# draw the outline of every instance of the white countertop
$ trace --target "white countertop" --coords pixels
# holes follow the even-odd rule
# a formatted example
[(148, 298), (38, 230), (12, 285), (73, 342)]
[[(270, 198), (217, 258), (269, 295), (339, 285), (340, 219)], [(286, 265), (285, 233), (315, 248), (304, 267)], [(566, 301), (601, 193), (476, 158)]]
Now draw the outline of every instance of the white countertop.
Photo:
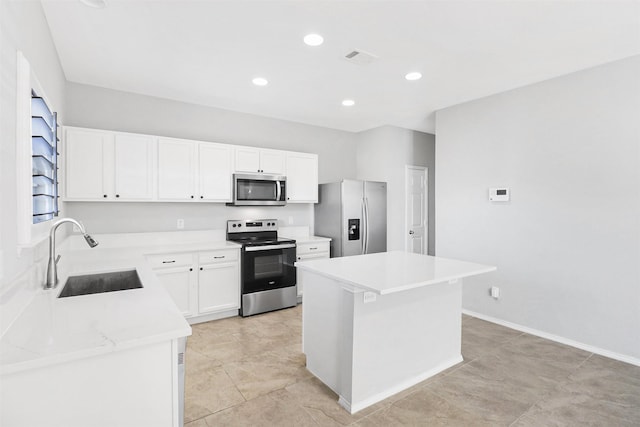
[(496, 267), (444, 258), (398, 251), (371, 254), (296, 262), (295, 266), (301, 270), (310, 271), (351, 285), (381, 295), (404, 291), (420, 287), (454, 280), (479, 274), (495, 271)]
[[(100, 245), (90, 250), (79, 235), (70, 236), (60, 247), (61, 258), (58, 269), (59, 285), (55, 290), (38, 290), (35, 296), (0, 339), (0, 374), (8, 374), (153, 343), (170, 340), (191, 335), (191, 328), (160, 283), (146, 261), (143, 255), (165, 253), (188, 252), (228, 249), (240, 249), (240, 245), (219, 239), (194, 238), (188, 234), (149, 233), (143, 234), (132, 233), (125, 235), (94, 235)], [(68, 276), (133, 269), (137, 272), (144, 288), (57, 299)]]
[[(0, 374), (7, 374), (134, 347), (191, 335), (191, 328), (161, 285), (141, 255), (126, 255), (127, 251), (119, 250), (123, 256), (116, 259), (96, 253), (92, 255), (88, 252), (67, 263), (59, 272), (60, 283), (56, 289), (40, 291), (0, 341)], [(136, 269), (144, 288), (121, 291), (61, 298), (57, 298), (68, 276), (130, 269)]]
[(282, 236), (284, 237), (291, 238), (296, 240), (296, 244), (304, 244), (313, 243), (330, 242), (331, 238), (324, 237), (318, 236), (306, 235), (308, 236)]

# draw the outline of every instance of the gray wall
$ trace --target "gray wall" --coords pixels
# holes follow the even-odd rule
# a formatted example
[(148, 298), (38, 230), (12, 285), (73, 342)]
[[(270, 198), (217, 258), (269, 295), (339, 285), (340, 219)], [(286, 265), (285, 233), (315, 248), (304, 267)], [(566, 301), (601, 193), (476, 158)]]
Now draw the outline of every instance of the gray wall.
[(388, 193), (387, 208), (388, 220), (387, 241), (388, 250), (405, 250), (405, 165), (428, 167), (428, 254), (435, 254), (435, 135), (391, 126), (384, 126), (358, 134), (357, 175), (359, 179), (379, 181), (384, 181), (388, 183)]
[[(131, 132), (199, 140), (315, 153), (319, 154), (319, 182), (326, 182), (348, 178), (355, 178), (356, 134), (213, 108), (84, 85), (69, 83), (67, 95), (67, 116), (66, 125)], [(212, 228), (223, 228), (227, 219), (270, 217), (279, 219), (281, 225), (312, 226), (313, 212), (309, 204), (280, 207), (249, 208), (229, 207), (222, 204), (156, 203), (126, 203), (112, 204), (73, 202), (66, 205), (68, 215), (82, 220), (92, 232), (108, 233), (112, 232), (157, 231), (176, 230), (177, 219), (185, 219), (185, 231)]]
[(16, 226), (18, 220), (15, 207), (17, 198), (16, 189), (17, 184), (16, 173), (16, 66), (17, 50), (21, 51), (30, 63), (32, 72), (37, 78), (53, 107), (59, 114), (59, 120), (63, 122), (65, 118), (64, 105), (65, 80), (40, 2), (22, 2), (0, 1), (0, 73), (1, 77), (0, 96), (0, 199), (1, 206), (0, 216), (0, 291), (17, 276), (28, 269), (42, 254), (42, 247), (27, 248), (17, 251), (17, 237)]
[(67, 125), (156, 135), (224, 143), (315, 153), (319, 155), (319, 182), (329, 182), (345, 178), (355, 178), (356, 134), (314, 126), (186, 103), (73, 83), (68, 83), (67, 88)]
[[(463, 307), (469, 310), (633, 358), (640, 364), (640, 159), (640, 56), (623, 60), (442, 110), (437, 113), (436, 184), (436, 222), (438, 255), (498, 266), (498, 272), (465, 280)], [(511, 186), (511, 201), (507, 203), (488, 202), (488, 187)], [(487, 293), (492, 284), (502, 289), (502, 298), (494, 301)]]

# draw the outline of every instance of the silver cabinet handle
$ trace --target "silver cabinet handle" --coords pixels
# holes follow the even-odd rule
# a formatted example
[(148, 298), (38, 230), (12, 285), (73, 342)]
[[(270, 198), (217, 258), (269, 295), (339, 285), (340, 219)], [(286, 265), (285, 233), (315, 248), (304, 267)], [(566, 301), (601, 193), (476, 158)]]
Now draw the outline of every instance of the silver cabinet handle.
[(174, 260), (170, 260), (172, 261), (162, 261), (163, 264), (175, 263), (176, 261)]
[(225, 258), (225, 256), (214, 256), (214, 259), (221, 259)]

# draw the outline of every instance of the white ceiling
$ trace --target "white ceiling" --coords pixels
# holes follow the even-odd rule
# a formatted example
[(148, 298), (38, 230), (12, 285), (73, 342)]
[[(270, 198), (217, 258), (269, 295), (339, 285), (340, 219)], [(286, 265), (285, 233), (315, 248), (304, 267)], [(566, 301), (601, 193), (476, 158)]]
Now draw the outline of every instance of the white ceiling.
[[(308, 1), (178, 0), (166, 1), (108, 0), (105, 9), (93, 9), (76, 0), (43, 0), (44, 9), (66, 77), (69, 81), (350, 131), (360, 131), (383, 125), (392, 125), (434, 133), (434, 110), (640, 53), (640, 1), (525, 1)], [(380, 57), (370, 65), (354, 65), (341, 58), (356, 47)], [(322, 34), (326, 43), (314, 49), (303, 44), (303, 36), (311, 32)], [(404, 80), (405, 73), (419, 70), (424, 78), (413, 82)], [(258, 75), (269, 79), (268, 87), (256, 87), (250, 81)], [(354, 107), (343, 107), (340, 102), (347, 97), (357, 101)]]

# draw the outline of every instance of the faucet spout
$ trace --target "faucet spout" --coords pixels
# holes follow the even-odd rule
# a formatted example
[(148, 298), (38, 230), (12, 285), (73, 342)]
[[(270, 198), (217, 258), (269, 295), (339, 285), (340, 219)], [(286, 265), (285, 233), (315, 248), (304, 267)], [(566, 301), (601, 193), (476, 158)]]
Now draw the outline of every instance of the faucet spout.
[(60, 258), (59, 254), (56, 258), (56, 252), (55, 233), (59, 226), (67, 222), (69, 222), (77, 226), (80, 230), (88, 245), (92, 248), (98, 245), (97, 241), (93, 239), (90, 235), (86, 233), (84, 226), (74, 219), (70, 218), (62, 218), (53, 224), (50, 230), (49, 237), (49, 255), (47, 268), (46, 281), (44, 285), (45, 289), (52, 289), (56, 287), (58, 283), (57, 270), (57, 263)]

